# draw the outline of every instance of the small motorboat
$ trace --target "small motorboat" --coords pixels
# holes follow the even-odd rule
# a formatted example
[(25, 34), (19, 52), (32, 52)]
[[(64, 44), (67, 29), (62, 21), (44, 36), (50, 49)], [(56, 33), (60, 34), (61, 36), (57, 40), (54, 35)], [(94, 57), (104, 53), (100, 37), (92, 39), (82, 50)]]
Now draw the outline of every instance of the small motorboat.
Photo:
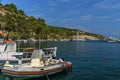
[(33, 77), (37, 77), (46, 76), (47, 80), (49, 80), (48, 75), (56, 74), (63, 71), (68, 69), (71, 68), (72, 64), (71, 62), (64, 61), (61, 59), (56, 58), (54, 57), (53, 59), (53, 56), (46, 57), (45, 54), (42, 49), (38, 49), (40, 50), (34, 50), (32, 54), (30, 62), (24, 63), (22, 63), (21, 59), (18, 60), (18, 64), (16, 65), (10, 64), (7, 60), (6, 63), (4, 63), (3, 67), (2, 65), (1, 74), (2, 72), (4, 76), (9, 76), (8, 78), (12, 76), (13, 77), (26, 77), (28, 78)]

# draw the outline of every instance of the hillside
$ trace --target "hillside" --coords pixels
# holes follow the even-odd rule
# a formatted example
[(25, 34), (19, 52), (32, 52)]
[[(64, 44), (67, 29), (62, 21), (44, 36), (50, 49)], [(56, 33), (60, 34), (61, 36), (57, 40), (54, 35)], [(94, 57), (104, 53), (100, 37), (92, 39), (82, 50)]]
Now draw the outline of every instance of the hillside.
[(9, 32), (10, 37), (16, 39), (20, 36), (22, 38), (26, 38), (24, 39), (30, 38), (34, 38), (39, 39), (37, 38), (46, 39), (73, 39), (77, 38), (76, 35), (78, 31), (80, 34), (79, 38), (92, 39), (101, 40), (105, 39), (105, 37), (101, 35), (91, 33), (82, 31), (82, 30), (73, 29), (57, 27), (55, 26), (50, 26), (46, 24), (44, 19), (40, 18), (36, 18), (32, 16), (27, 16), (24, 12), (23, 10), (18, 10), (16, 6), (14, 4), (10, 4), (2, 5), (1, 3), (0, 8), (0, 30), (1, 30), (0, 32), (5, 35), (6, 37)]

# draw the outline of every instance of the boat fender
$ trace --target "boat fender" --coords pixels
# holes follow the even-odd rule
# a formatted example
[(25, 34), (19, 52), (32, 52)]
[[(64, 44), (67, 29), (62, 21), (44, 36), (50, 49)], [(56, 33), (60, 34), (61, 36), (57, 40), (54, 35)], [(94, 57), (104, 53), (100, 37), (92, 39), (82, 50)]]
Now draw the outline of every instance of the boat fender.
[(63, 62), (63, 59), (59, 59), (60, 62)]

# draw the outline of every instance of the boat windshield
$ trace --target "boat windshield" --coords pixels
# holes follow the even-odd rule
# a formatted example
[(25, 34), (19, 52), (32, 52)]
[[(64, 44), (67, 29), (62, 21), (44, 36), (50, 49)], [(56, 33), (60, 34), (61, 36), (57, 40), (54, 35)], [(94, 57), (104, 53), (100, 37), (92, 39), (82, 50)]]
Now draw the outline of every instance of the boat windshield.
[(41, 50), (34, 50), (32, 54), (31, 59), (35, 59), (38, 58), (42, 60), (46, 57), (45, 56), (44, 52), (40, 49)]

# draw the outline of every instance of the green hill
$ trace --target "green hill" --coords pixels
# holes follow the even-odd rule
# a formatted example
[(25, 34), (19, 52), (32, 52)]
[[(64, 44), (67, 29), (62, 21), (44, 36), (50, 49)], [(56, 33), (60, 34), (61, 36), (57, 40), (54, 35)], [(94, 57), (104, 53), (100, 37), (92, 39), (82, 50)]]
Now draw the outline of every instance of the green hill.
[(18, 10), (16, 6), (14, 4), (10, 4), (2, 5), (1, 3), (0, 8), (0, 30), (2, 30), (2, 33), (6, 34), (9, 33), (11, 38), (18, 38), (20, 36), (21, 38), (25, 38), (25, 39), (33, 37), (34, 38), (39, 39), (37, 38), (46, 39), (70, 39), (77, 38), (75, 37), (77, 32), (78, 32), (82, 33), (79, 35), (85, 35), (86, 37), (85, 37), (87, 40), (87, 35), (88, 36), (93, 38), (102, 40), (106, 38), (105, 37), (101, 35), (91, 33), (82, 31), (82, 30), (73, 29), (57, 27), (53, 26), (50, 26), (46, 24), (44, 19), (40, 18), (36, 18), (32, 16), (27, 16), (24, 12), (23, 10)]

